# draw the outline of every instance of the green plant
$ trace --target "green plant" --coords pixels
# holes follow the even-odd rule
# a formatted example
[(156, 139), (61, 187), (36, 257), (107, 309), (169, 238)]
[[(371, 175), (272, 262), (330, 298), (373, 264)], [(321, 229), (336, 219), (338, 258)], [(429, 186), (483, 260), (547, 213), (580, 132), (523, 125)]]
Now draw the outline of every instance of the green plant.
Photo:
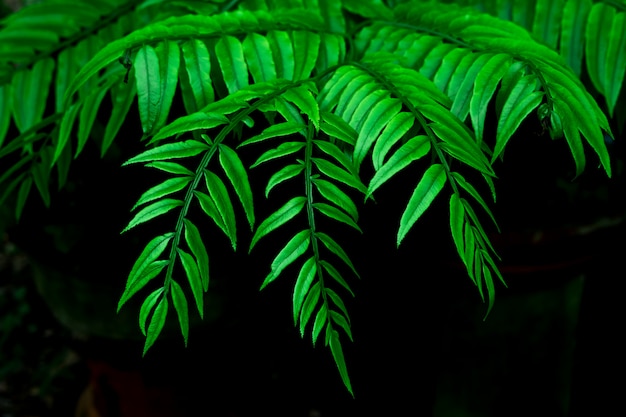
[[(553, 139), (564, 138), (574, 162), (576, 177), (585, 169), (588, 145), (609, 177), (612, 172), (604, 137), (613, 137), (607, 116), (623, 121), (623, 98), (620, 93), (626, 66), (625, 1), (408, 1), (357, 0), (131, 1), (111, 0), (89, 1), (47, 0), (5, 18), (0, 33), (0, 157), (6, 165), (0, 174), (1, 202), (13, 199), (18, 219), (34, 184), (46, 206), (50, 205), (50, 184), (63, 187), (73, 159), (82, 157), (84, 147), (97, 145), (104, 156), (118, 136), (131, 106), (137, 101), (145, 150), (123, 164), (143, 164), (169, 176), (140, 196), (125, 232), (162, 216), (173, 219), (168, 230), (153, 237), (139, 254), (118, 304), (118, 310), (141, 289), (152, 287), (139, 311), (140, 326), (146, 337), (144, 354), (158, 337), (173, 305), (186, 344), (189, 328), (189, 293), (201, 317), (204, 311), (203, 296), (209, 285), (207, 240), (216, 230), (197, 227), (199, 216), (208, 216), (236, 250), (241, 220), (254, 231), (247, 250), (251, 251), (269, 233), (303, 220), (273, 258), (261, 289), (279, 277), (288, 266), (294, 280), (293, 319), (303, 337), (309, 329), (314, 345), (320, 337), (329, 346), (346, 388), (352, 392), (339, 334), (352, 338), (349, 314), (342, 298), (353, 294), (350, 283), (359, 270), (326, 225), (329, 219), (361, 232), (358, 222), (361, 204), (375, 198), (377, 190), (409, 165), (420, 166), (421, 176), (405, 187), (412, 193), (399, 220), (398, 246), (436, 197), (449, 199), (450, 233), (457, 251), (478, 291), (492, 309), (496, 280), (504, 282), (496, 264), (498, 257), (480, 220), (496, 221), (486, 200), (495, 200), (494, 166), (525, 119), (537, 117)], [(258, 222), (256, 215), (264, 200), (253, 197), (259, 192), (269, 193), (285, 184), (300, 184), (272, 213)], [(259, 165), (274, 167), (263, 191), (252, 188), (250, 179)], [(109, 112), (100, 111), (107, 95), (112, 103)], [(179, 91), (183, 106), (172, 105)], [(255, 157), (249, 167), (244, 162), (251, 154)], [(236, 214), (240, 204), (245, 221)], [(15, 135), (7, 135), (12, 123)]]

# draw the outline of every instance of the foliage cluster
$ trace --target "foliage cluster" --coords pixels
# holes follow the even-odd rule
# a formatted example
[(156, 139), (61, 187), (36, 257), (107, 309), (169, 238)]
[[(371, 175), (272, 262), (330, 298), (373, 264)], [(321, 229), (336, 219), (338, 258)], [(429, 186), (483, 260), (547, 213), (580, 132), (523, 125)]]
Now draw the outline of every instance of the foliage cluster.
[[(202, 318), (204, 294), (209, 288), (209, 253), (204, 242), (221, 230), (236, 251), (241, 222), (252, 230), (249, 252), (270, 233), (302, 219), (305, 225), (277, 250), (261, 289), (289, 270), (294, 277), (293, 322), (302, 334), (329, 347), (347, 390), (352, 391), (342, 349), (341, 334), (352, 340), (351, 320), (343, 298), (354, 295), (349, 281), (358, 275), (358, 266), (320, 219), (331, 219), (360, 233), (359, 211), (362, 204), (376, 197), (376, 191), (409, 165), (420, 164), (422, 175), (406, 187), (411, 194), (399, 219), (398, 246), (435, 199), (448, 198), (451, 237), (468, 274), (491, 310), (499, 274), (496, 253), (480, 220), (496, 221), (487, 202), (496, 198), (494, 163), (503, 157), (509, 141), (526, 118), (538, 117), (553, 139), (564, 138), (579, 176), (591, 153), (610, 177), (611, 167), (605, 140), (612, 137), (609, 116), (622, 130), (624, 122), (623, 80), (626, 67), (626, 2), (579, 0), (520, 1), (282, 0), (128, 0), (46, 0), (8, 16), (0, 24), (0, 202), (13, 201), (16, 218), (36, 191), (47, 206), (51, 204), (50, 186), (63, 187), (73, 160), (82, 156), (85, 146), (98, 146), (102, 156), (123, 135), (121, 129), (132, 105), (138, 108), (146, 150), (124, 163), (143, 165), (168, 177), (140, 195), (124, 233), (162, 217), (172, 219), (171, 229), (150, 239), (138, 256), (119, 301), (118, 310), (140, 291), (151, 287), (139, 311), (139, 325), (146, 338), (144, 353), (156, 341), (173, 306), (186, 344), (188, 336), (190, 302)], [(276, 167), (263, 191), (268, 200), (283, 183), (299, 184), (299, 192), (278, 203), (280, 208), (259, 221), (256, 216), (260, 204), (249, 180), (259, 165)], [(207, 216), (217, 228), (200, 230), (198, 216)], [(240, 154), (249, 150), (257, 156), (252, 166), (245, 165)], [(495, 128), (486, 125), (486, 117), (494, 112)], [(264, 126), (258, 134), (246, 134), (254, 126)], [(109, 114), (100, 110), (110, 103)]]

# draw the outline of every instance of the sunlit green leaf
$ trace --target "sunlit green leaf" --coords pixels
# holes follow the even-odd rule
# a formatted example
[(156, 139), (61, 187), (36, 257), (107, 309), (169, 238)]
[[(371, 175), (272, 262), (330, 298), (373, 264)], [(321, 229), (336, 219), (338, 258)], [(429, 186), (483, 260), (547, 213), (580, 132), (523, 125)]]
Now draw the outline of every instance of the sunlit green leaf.
[(144, 192), (137, 202), (133, 207), (131, 211), (143, 204), (163, 197), (170, 194), (174, 193), (183, 189), (188, 185), (192, 178), (188, 176), (183, 177), (176, 177), (168, 179)]
[(446, 182), (446, 174), (442, 165), (438, 164), (433, 164), (427, 169), (422, 178), (416, 187), (404, 211), (400, 221), (400, 226), (398, 231), (397, 244), (399, 246), (403, 239), (414, 224), (429, 206), (442, 189)]
[(246, 140), (239, 145), (239, 147), (263, 141), (267, 139), (278, 137), (291, 135), (299, 132), (303, 130), (306, 126), (296, 122), (286, 122), (273, 125), (267, 128), (260, 134)]
[(183, 166), (179, 164), (174, 162), (160, 161), (145, 164), (146, 167), (150, 167), (158, 169), (165, 172), (177, 175), (185, 175), (192, 176), (193, 172)]
[(321, 213), (330, 218), (348, 225), (352, 227), (358, 231), (362, 233), (362, 231), (355, 221), (343, 211), (334, 206), (323, 203), (313, 203), (313, 207)]
[(363, 185), (358, 177), (331, 163), (324, 159), (316, 158), (312, 158), (314, 163), (321, 173), (344, 184), (356, 189), (364, 194), (367, 194), (367, 188)]
[(266, 277), (260, 288), (261, 290), (277, 278), (284, 269), (306, 252), (310, 244), (310, 229), (305, 229), (293, 236), (278, 254), (272, 262), (270, 274)]
[(231, 94), (239, 90), (248, 85), (248, 69), (245, 61), (243, 49), (241, 42), (235, 36), (224, 36), (215, 44), (215, 52), (221, 68), (224, 81), (228, 89)]
[(324, 245), (328, 250), (340, 258), (353, 272), (359, 278), (359, 275), (348, 256), (345, 252), (331, 237), (324, 233), (316, 232), (315, 237), (319, 239)]
[(324, 302), (318, 312), (314, 321), (312, 332), (312, 339), (313, 345), (315, 345), (319, 335), (327, 323), (328, 317), (328, 308)]
[(185, 227), (185, 234), (184, 234), (186, 242), (197, 261), (198, 270), (201, 278), (203, 291), (207, 292), (209, 284), (209, 257), (197, 227), (188, 219), (183, 220)]
[(280, 170), (272, 175), (268, 181), (265, 191), (265, 197), (267, 198), (271, 190), (276, 186), (300, 174), (304, 169), (304, 164), (292, 164), (284, 167)]
[(300, 196), (293, 198), (286, 203), (284, 205), (269, 216), (260, 224), (252, 238), (250, 245), (249, 252), (251, 251), (259, 239), (263, 237), (293, 218), (303, 210), (307, 198)]
[(137, 91), (139, 112), (144, 134), (148, 134), (152, 132), (154, 125), (159, 117), (161, 96), (161, 84), (160, 63), (155, 49), (148, 44), (139, 49), (134, 60), (136, 87)]
[(262, 163), (278, 158), (285, 156), (290, 155), (304, 148), (306, 144), (303, 142), (283, 142), (277, 147), (273, 149), (268, 150), (261, 155), (250, 168), (254, 168)]
[(197, 155), (210, 148), (208, 145), (202, 142), (194, 140), (185, 140), (187, 141), (182, 141), (161, 145), (144, 152), (128, 160), (122, 165), (127, 165), (140, 162), (151, 162), (155, 161), (189, 157)]
[(251, 229), (253, 228), (255, 221), (253, 198), (251, 189), (246, 169), (235, 151), (225, 145), (219, 144), (219, 159), (220, 163), (232, 185), (243, 207)]
[(312, 181), (316, 188), (323, 197), (329, 201), (345, 210), (352, 218), (355, 222), (358, 221), (358, 210), (356, 206), (349, 196), (334, 184), (323, 179), (315, 178)]
[(218, 176), (209, 170), (205, 170), (204, 173), (205, 180), (209, 193), (222, 220), (225, 227), (225, 233), (230, 239), (233, 250), (236, 250), (237, 239), (236, 222), (233, 205), (225, 185)]

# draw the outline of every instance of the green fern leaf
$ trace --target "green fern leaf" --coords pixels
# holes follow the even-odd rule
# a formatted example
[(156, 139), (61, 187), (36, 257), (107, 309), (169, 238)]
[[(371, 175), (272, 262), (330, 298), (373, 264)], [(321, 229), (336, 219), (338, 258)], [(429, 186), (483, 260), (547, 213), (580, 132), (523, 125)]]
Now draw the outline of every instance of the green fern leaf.
[(384, 128), (374, 146), (372, 153), (372, 159), (375, 171), (380, 170), (388, 153), (397, 142), (404, 137), (407, 132), (412, 128), (415, 122), (415, 117), (411, 114), (406, 112), (402, 112), (395, 115)]
[(175, 199), (163, 199), (145, 207), (136, 214), (122, 231), (123, 233), (140, 224), (150, 220), (156, 217), (167, 213), (177, 207), (183, 206), (183, 201)]
[[(402, 105), (398, 99), (390, 98), (384, 98), (368, 108), (367, 115), (362, 125), (359, 130), (359, 135), (354, 150), (354, 161), (357, 167), (359, 167), (375, 142), (383, 128), (400, 112)], [(360, 106), (369, 106), (370, 104), (366, 98)], [(356, 116), (360, 112), (355, 112)], [(374, 94), (369, 97), (373, 98)]]
[(203, 318), (204, 308), (203, 300), (204, 295), (202, 278), (201, 278), (198, 266), (193, 257), (180, 248), (176, 248), (186, 275), (188, 279), (196, 304), (200, 317)]
[[(153, 264), (165, 250), (169, 242), (173, 237), (175, 233), (167, 233), (154, 238), (153, 238), (146, 246), (134, 264), (128, 277), (125, 291), (128, 291), (131, 286), (144, 275), (146, 268)], [(118, 305), (118, 312), (124, 303), (123, 296)]]
[(489, 216), (496, 227), (497, 227), (497, 223), (495, 218), (488, 206), (475, 188), (469, 183), (465, 179), (460, 173), (456, 172), (451, 172), (451, 175), (454, 179), (456, 183), (475, 199), (481, 206)]
[(236, 38), (232, 36), (224, 36), (216, 43), (215, 50), (216, 55), (219, 62), (223, 77), (229, 92), (231, 94), (243, 88), (248, 85), (248, 69), (245, 61), (243, 49), (241, 42)]
[(118, 312), (125, 303), (140, 290), (145, 287), (147, 283), (160, 274), (164, 267), (168, 265), (170, 261), (164, 260), (154, 260), (142, 269), (141, 272), (133, 277), (129, 276), (126, 288), (119, 300), (118, 305)]
[(348, 322), (345, 317), (341, 314), (333, 310), (330, 310), (329, 313), (330, 313), (330, 317), (334, 323), (340, 326), (345, 332), (348, 336), (351, 341), (353, 342), (353, 338), (350, 326)]
[(147, 167), (151, 167), (169, 173), (177, 175), (192, 176), (195, 174), (185, 167), (177, 163), (164, 161), (156, 161), (158, 162), (148, 163), (143, 166)]
[(75, 159), (81, 153), (89, 137), (99, 109), (102, 101), (113, 81), (117, 81), (113, 78), (104, 86), (98, 89), (91, 94), (85, 96), (83, 104), (80, 110), (77, 137), (77, 145), (75, 153)]
[(215, 205), (215, 207), (225, 227), (224, 231), (228, 238), (230, 239), (233, 250), (236, 250), (237, 239), (236, 228), (236, 221), (233, 206), (225, 186), (221, 179), (211, 171), (205, 169), (204, 173), (205, 181), (208, 191), (208, 193)]
[(194, 140), (186, 140), (162, 145), (148, 150), (130, 159), (123, 164), (123, 166), (140, 162), (150, 162), (180, 158), (191, 157), (197, 155), (209, 149), (208, 145), (202, 142)]
[(277, 158), (279, 158), (290, 155), (299, 151), (304, 148), (306, 144), (302, 142), (282, 142), (278, 147), (265, 152), (249, 167), (253, 168), (261, 164)]
[(139, 316), (139, 326), (141, 330), (143, 335), (146, 336), (146, 330), (147, 320), (149, 315), (156, 304), (159, 298), (164, 292), (164, 288), (162, 287), (155, 290), (149, 295), (145, 299), (141, 306)]
[(346, 388), (354, 398), (354, 395), (348, 373), (341, 345), (337, 331), (331, 329), (330, 344), (331, 352), (338, 369), (343, 382)]
[(295, 177), (300, 174), (301, 174), (304, 169), (304, 165), (300, 164), (291, 164), (284, 167), (280, 170), (271, 176), (267, 184), (265, 191), (265, 197), (267, 198), (271, 190), (276, 186), (284, 182), (285, 181)]
[(206, 45), (201, 41), (197, 39), (193, 39), (185, 42), (181, 45), (185, 67), (185, 72), (180, 74), (181, 84), (181, 90), (188, 113), (193, 113), (201, 109), (214, 101), (214, 92), (211, 80), (211, 66), (210, 55)]
[[(326, 295), (330, 298), (335, 305), (340, 309), (343, 314), (343, 318), (347, 325), (348, 323), (349, 325), (350, 320), (348, 312), (346, 307), (342, 300), (337, 293), (330, 288), (326, 287), (325, 290)], [(351, 332), (347, 331), (348, 335)]]
[(344, 184), (356, 189), (364, 194), (367, 194), (367, 188), (363, 185), (358, 177), (354, 174), (350, 173), (334, 164), (323, 159), (315, 158), (312, 159), (317, 168), (325, 175)]
[(326, 303), (324, 303), (319, 310), (315, 318), (312, 331), (312, 341), (314, 347), (321, 332), (327, 324), (328, 316), (328, 309)]
[(315, 187), (322, 197), (345, 210), (351, 217), (354, 222), (358, 221), (358, 209), (350, 197), (334, 184), (323, 179), (317, 178), (313, 178), (312, 181)]
[(347, 152), (341, 149), (333, 143), (327, 141), (313, 140), (313, 142), (319, 150), (332, 157), (344, 167), (347, 171), (356, 175), (356, 168)]
[(250, 252), (258, 241), (260, 239), (293, 218), (303, 210), (307, 198), (300, 196), (293, 198), (286, 203), (284, 205), (269, 216), (259, 225), (251, 240), (249, 251)]
[(344, 288), (354, 297), (355, 296), (353, 292), (347, 283), (340, 274), (334, 266), (327, 262), (322, 260), (320, 264), (332, 278)]
[(168, 179), (144, 192), (130, 211), (134, 211), (139, 206), (146, 203), (163, 197), (181, 190), (189, 184), (192, 178), (189, 176), (184, 177), (176, 177)]
[[(149, 133), (150, 134), (157, 131), (166, 124), (174, 96), (178, 79), (178, 72), (180, 65), (180, 49), (176, 42), (169, 41), (159, 44), (155, 49), (159, 63), (161, 85), (160, 88), (161, 95), (160, 95), (156, 118)], [(134, 75), (137, 76), (137, 71)]]
[(147, 45), (138, 50), (134, 61), (135, 73), (138, 101), (139, 112), (144, 135), (151, 133), (156, 122), (159, 117), (161, 94), (161, 73), (159, 59), (154, 48)]
[(305, 253), (310, 245), (311, 238), (310, 229), (306, 229), (294, 235), (278, 254), (272, 262), (270, 274), (266, 277), (260, 288), (260, 290), (264, 289), (267, 285), (276, 279), (284, 269)]
[(201, 237), (198, 229), (189, 219), (183, 219), (185, 230), (185, 240), (189, 248), (197, 261), (198, 269), (202, 283), (202, 289), (206, 292), (209, 286), (209, 259), (208, 254)]
[(299, 273), (294, 287), (293, 300), (293, 305), (294, 325), (297, 325), (298, 320), (304, 300), (310, 289), (317, 272), (317, 266), (315, 261), (315, 257), (311, 257), (304, 263)]
[(246, 170), (237, 153), (225, 145), (219, 144), (219, 161), (225, 173), (232, 185), (242, 205), (251, 229), (254, 227), (255, 219), (253, 200), (252, 193)]
[(51, 147), (45, 147), (40, 154), (41, 160), (33, 165), (31, 171), (34, 182), (44, 203), (45, 207), (50, 207), (50, 195), (49, 188), (51, 165), (52, 153), (53, 151)]
[(161, 129), (152, 139), (149, 143), (153, 143), (165, 138), (196, 130), (207, 130), (222, 125), (230, 123), (227, 117), (222, 114), (213, 112), (203, 112), (201, 111), (180, 117)]
[(305, 31), (294, 31), (291, 33), (291, 37), (294, 47), (294, 55), (293, 59), (294, 65), (294, 80), (307, 79), (311, 77), (312, 70), (314, 69), (319, 51), (320, 37), (317, 33)]
[(319, 128), (330, 137), (344, 142), (349, 145), (354, 146), (358, 137), (358, 133), (346, 122), (341, 117), (329, 112), (321, 112), (321, 116), (322, 120)]
[(181, 287), (175, 280), (170, 281), (172, 298), (174, 307), (177, 313), (181, 330), (182, 335), (184, 340), (185, 347), (187, 346), (189, 329), (188, 306), (187, 300)]
[(358, 278), (359, 275), (348, 256), (345, 252), (331, 237), (324, 233), (316, 232), (315, 237), (319, 239), (327, 249), (341, 259), (353, 272)]
[[(489, 54), (477, 54), (474, 56), (470, 55), (460, 63), (462, 64), (467, 63), (468, 67), (466, 69), (463, 64), (456, 70), (452, 77), (448, 86), (448, 96), (453, 99), (453, 104), (450, 110), (455, 115), (461, 120), (465, 120), (470, 110), (470, 103), (473, 97), (472, 90), (476, 82), (476, 78), (481, 70), (485, 67), (493, 55)], [(487, 76), (491, 74), (487, 73)]]
[(470, 115), (475, 134), (479, 142), (483, 140), (484, 123), (487, 112), (487, 108), (490, 102), (498, 84), (507, 71), (511, 63), (511, 59), (509, 55), (505, 54), (498, 54), (491, 57), (484, 65), (477, 75), (474, 83), (473, 94), (470, 103)]
[(273, 59), (276, 67), (276, 77), (294, 81), (294, 75), (295, 65), (293, 44), (288, 33), (284, 31), (278, 31), (275, 30), (268, 32), (267, 37), (272, 54)]
[(334, 220), (341, 222), (350, 226), (358, 231), (362, 234), (362, 231), (355, 221), (343, 211), (339, 209), (334, 206), (329, 205), (325, 203), (313, 203), (312, 206), (322, 214)]
[(164, 296), (156, 307), (150, 321), (147, 332), (146, 337), (143, 353), (144, 357), (149, 348), (153, 345), (156, 340), (161, 332), (164, 326), (166, 320), (168, 309), (168, 300)]
[[(320, 33), (320, 49), (318, 59), (316, 65), (316, 72), (321, 73), (327, 69), (337, 65), (345, 60), (346, 52), (346, 43), (343, 37), (330, 33)], [(334, 1), (331, 1), (332, 4), (338, 4)]]
[(282, 97), (296, 106), (300, 112), (307, 115), (309, 119), (313, 123), (316, 128), (319, 128), (320, 118), (320, 113), (317, 101), (316, 101), (311, 92), (311, 88), (315, 93), (315, 85), (311, 83), (306, 83), (308, 84), (291, 88), (284, 93)]
[(425, 172), (422, 178), (416, 187), (401, 217), (397, 238), (397, 245), (399, 246), (403, 239), (414, 224), (429, 206), (442, 189), (446, 182), (446, 173), (442, 165), (438, 164), (432, 164)]
[(404, 144), (390, 157), (388, 161), (377, 170), (370, 182), (366, 196), (366, 200), (377, 189), (388, 180), (393, 177), (396, 173), (405, 168), (410, 164), (426, 155), (430, 150), (431, 146), (428, 137), (420, 135), (409, 140)]
[(309, 320), (315, 308), (319, 301), (321, 293), (321, 284), (319, 280), (311, 287), (303, 303), (300, 318), (300, 331), (301, 337), (304, 337), (304, 331)]
[(382, 0), (370, 0), (366, 1), (358, 0), (343, 0), (342, 4), (345, 9), (359, 16), (367, 18), (374, 18), (393, 19), (393, 13)]
[(221, 230), (222, 230), (226, 237), (229, 237), (229, 235), (225, 224), (219, 212), (213, 199), (208, 195), (199, 191), (194, 191), (194, 195), (198, 200), (200, 206), (207, 216), (209, 216)]
[(273, 125), (267, 128), (260, 134), (246, 140), (239, 145), (240, 147), (259, 142), (276, 137), (287, 136), (297, 133), (302, 131), (306, 126), (296, 122), (285, 122)]
[(272, 55), (270, 44), (267, 38), (256, 33), (249, 33), (242, 42), (243, 52), (251, 74), (255, 82), (261, 82), (277, 79), (276, 68)]

